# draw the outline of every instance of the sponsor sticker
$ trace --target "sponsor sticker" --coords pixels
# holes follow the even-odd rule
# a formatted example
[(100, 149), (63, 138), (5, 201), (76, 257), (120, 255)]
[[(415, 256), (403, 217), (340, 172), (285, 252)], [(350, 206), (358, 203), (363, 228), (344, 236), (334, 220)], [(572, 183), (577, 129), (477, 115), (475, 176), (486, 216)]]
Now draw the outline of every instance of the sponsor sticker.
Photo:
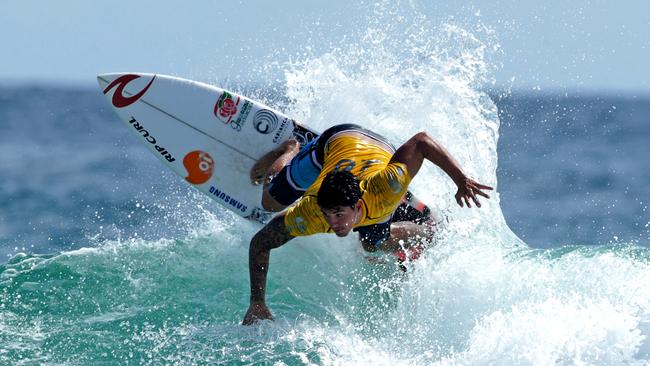
[(133, 95), (129, 96), (124, 96), (124, 89), (128, 83), (132, 81), (141, 77), (140, 75), (132, 74), (125, 74), (116, 79), (112, 82), (104, 89), (103, 93), (106, 94), (115, 87), (117, 87), (112, 97), (111, 101), (113, 105), (117, 108), (123, 108), (128, 106), (134, 103), (142, 97), (146, 92), (152, 84), (156, 77), (155, 75), (143, 89), (139, 92)]
[(252, 103), (249, 101), (244, 101), (239, 114), (236, 119), (232, 120), (230, 124), (232, 128), (238, 131), (241, 131), (242, 127), (245, 123), (246, 119), (250, 113), (252, 107)]
[(252, 107), (252, 102), (245, 100), (238, 96), (233, 96), (230, 92), (224, 91), (217, 101), (214, 108), (214, 115), (225, 124), (229, 125), (235, 130), (240, 131), (248, 116)]
[(189, 183), (197, 185), (198, 184), (202, 184), (208, 181), (212, 176), (214, 168), (214, 159), (206, 152), (199, 150), (195, 150), (186, 155), (183, 160), (183, 164), (188, 173), (187, 177), (185, 178)]
[(278, 129), (277, 130), (274, 135), (273, 142), (277, 144), (281, 141), (288, 126), (293, 125), (293, 121), (287, 118), (284, 118), (280, 124)]
[(269, 134), (273, 132), (278, 126), (278, 119), (275, 113), (267, 109), (261, 109), (254, 114), (253, 121), (253, 125), (257, 132), (264, 134)]
[(246, 212), (247, 206), (236, 199), (236, 198), (229, 195), (223, 191), (213, 186), (211, 186), (209, 190), (210, 194), (216, 197), (228, 205), (242, 212)]
[(232, 94), (231, 94), (226, 91), (224, 91), (217, 101), (214, 108), (214, 115), (226, 124), (230, 123), (233, 117), (237, 112), (237, 108), (240, 102), (240, 97), (233, 98)]
[(154, 145), (155, 150), (169, 162), (174, 162), (175, 158), (163, 147), (158, 144), (156, 139), (146, 130), (142, 124), (135, 119), (132, 115), (129, 122), (134, 129), (150, 144)]

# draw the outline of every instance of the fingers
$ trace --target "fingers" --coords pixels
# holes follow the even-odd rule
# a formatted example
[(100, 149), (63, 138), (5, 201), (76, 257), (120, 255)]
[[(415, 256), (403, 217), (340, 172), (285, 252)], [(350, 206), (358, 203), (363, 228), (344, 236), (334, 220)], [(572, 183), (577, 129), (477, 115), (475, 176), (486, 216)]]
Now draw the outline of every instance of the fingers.
[(479, 195), (485, 198), (489, 199), (490, 195), (482, 191), (483, 189), (488, 190), (493, 190), (493, 188), (489, 186), (481, 184), (472, 180), (472, 181), (467, 182), (467, 187), (473, 200), (474, 200), (478, 207), (480, 207), (480, 203), (479, 205), (476, 195)]
[(457, 204), (461, 207), (467, 206), (468, 208), (472, 208), (471, 202), (473, 201), (476, 206), (480, 208), (481, 204), (477, 196), (481, 196), (489, 200), (491, 196), (482, 190), (493, 190), (493, 187), (481, 184), (471, 179), (466, 179), (464, 185), (459, 186), (458, 192), (455, 196)]
[(493, 187), (481, 184), (477, 182), (474, 182), (474, 184), (477, 188), (489, 190), (493, 190)]
[[(469, 200), (468, 199), (468, 194), (466, 193), (462, 193), (459, 191), (455, 196), (457, 203), (460, 207), (462, 207), (466, 206), (471, 209), (471, 205)], [(463, 203), (464, 201), (464, 205)]]
[(470, 196), (476, 205), (476, 206), (480, 208), (481, 206), (481, 205), (474, 193), (472, 192)]
[(474, 190), (473, 194), (477, 194), (484, 197), (489, 199), (490, 197), (489, 195), (482, 191), (477, 189), (478, 190)]
[(489, 195), (482, 191), (483, 189), (488, 190), (493, 190), (493, 188), (489, 186), (481, 184), (475, 181), (471, 180), (467, 182), (467, 187), (471, 189), (473, 193), (481, 195), (489, 199)]
[(489, 199), (489, 196), (478, 190), (472, 191), (472, 189), (468, 189), (462, 193), (460, 189), (455, 196), (457, 204), (461, 207), (467, 206), (468, 208), (472, 208), (471, 202), (473, 201), (476, 206), (480, 208), (481, 204), (479, 200), (476, 195), (476, 193)]
[(255, 305), (251, 305), (246, 313), (242, 322), (243, 325), (251, 325), (256, 323), (262, 320), (273, 320), (273, 316), (270, 311), (265, 305), (263, 306)]

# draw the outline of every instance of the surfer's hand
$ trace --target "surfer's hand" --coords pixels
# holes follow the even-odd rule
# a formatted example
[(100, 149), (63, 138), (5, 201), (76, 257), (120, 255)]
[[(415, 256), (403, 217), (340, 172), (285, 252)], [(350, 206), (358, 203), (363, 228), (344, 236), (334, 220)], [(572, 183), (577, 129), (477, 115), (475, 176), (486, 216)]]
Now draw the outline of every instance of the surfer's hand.
[(475, 203), (477, 207), (482, 207), (477, 197), (479, 195), (489, 199), (491, 197), (486, 193), (482, 190), (493, 190), (493, 188), (479, 183), (470, 178), (464, 178), (458, 184), (458, 190), (455, 196), (457, 202), (460, 207), (463, 207), (463, 200), (467, 207), (471, 209), (471, 204), (470, 199)]
[(242, 323), (244, 325), (250, 325), (260, 320), (273, 320), (273, 317), (271, 313), (266, 304), (262, 302), (263, 303), (251, 303)]

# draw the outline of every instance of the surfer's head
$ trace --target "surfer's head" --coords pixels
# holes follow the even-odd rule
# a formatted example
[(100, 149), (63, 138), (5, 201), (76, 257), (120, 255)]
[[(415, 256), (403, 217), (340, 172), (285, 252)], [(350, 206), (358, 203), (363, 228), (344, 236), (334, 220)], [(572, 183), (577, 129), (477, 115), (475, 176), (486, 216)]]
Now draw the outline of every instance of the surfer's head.
[(317, 195), (317, 202), (326, 220), (334, 232), (338, 236), (347, 236), (357, 222), (361, 217), (362, 209), (361, 192), (358, 179), (352, 174), (346, 171), (337, 171), (328, 173), (322, 182)]

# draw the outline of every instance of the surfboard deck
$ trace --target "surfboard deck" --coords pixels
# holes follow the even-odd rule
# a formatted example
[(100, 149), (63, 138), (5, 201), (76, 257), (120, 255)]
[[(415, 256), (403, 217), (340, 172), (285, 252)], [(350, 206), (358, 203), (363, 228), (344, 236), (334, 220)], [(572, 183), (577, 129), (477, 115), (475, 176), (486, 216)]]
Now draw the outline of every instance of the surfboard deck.
[(242, 217), (266, 223), (272, 214), (261, 209), (262, 186), (250, 183), (249, 173), (254, 163), (265, 154), (289, 138), (296, 138), (302, 146), (318, 136), (317, 132), (298, 123), (277, 110), (233, 92), (203, 83), (166, 75), (143, 73), (110, 73), (97, 76), (100, 88), (119, 117), (142, 144), (147, 148), (166, 166), (214, 201)]

